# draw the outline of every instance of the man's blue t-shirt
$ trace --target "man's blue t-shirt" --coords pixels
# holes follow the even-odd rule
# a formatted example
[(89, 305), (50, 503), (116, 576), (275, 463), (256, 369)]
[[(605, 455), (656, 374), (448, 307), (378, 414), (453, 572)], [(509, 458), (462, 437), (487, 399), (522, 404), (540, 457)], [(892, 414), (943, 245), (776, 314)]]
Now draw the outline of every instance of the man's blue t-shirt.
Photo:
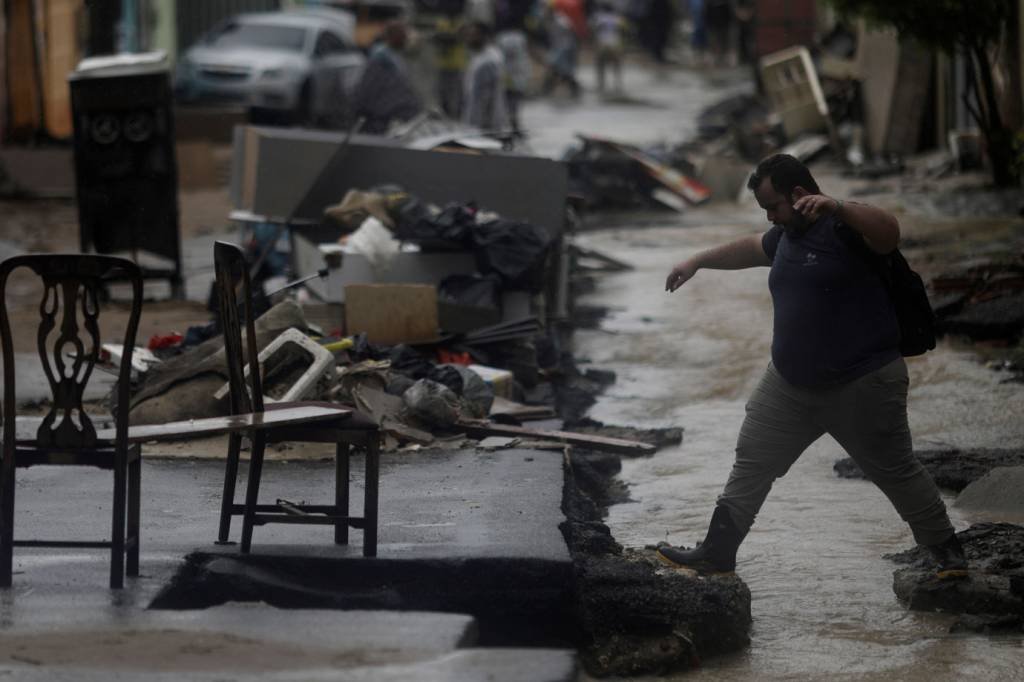
[(811, 387), (831, 386), (852, 381), (900, 357), (898, 323), (891, 300), (879, 276), (861, 255), (852, 251), (837, 231), (850, 229), (831, 215), (820, 218), (798, 237), (791, 236), (778, 224), (762, 236), (762, 246), (771, 262), (769, 285), (774, 307), (772, 358), (774, 366), (785, 379), (796, 386)]

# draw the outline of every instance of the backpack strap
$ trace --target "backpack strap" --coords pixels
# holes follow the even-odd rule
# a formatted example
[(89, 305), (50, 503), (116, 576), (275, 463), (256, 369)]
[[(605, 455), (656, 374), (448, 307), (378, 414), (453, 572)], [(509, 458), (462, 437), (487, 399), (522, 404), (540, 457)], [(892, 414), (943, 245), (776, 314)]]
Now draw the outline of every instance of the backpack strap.
[(849, 250), (864, 261), (874, 273), (879, 276), (887, 291), (891, 294), (893, 285), (892, 264), (892, 254), (879, 254), (871, 249), (860, 234), (844, 222), (837, 222), (834, 229), (839, 239), (847, 246)]

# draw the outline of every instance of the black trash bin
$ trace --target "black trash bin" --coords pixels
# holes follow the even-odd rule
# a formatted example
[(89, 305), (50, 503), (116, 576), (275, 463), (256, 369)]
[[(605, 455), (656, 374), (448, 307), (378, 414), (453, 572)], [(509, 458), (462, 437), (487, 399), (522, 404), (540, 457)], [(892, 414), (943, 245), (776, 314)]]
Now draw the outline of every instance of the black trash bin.
[(173, 298), (184, 297), (182, 274), (172, 96), (168, 63), (162, 52), (95, 57), (83, 60), (69, 77), (74, 125), (74, 146), (81, 247), (82, 252), (126, 254), (141, 265), (146, 279), (168, 279)]

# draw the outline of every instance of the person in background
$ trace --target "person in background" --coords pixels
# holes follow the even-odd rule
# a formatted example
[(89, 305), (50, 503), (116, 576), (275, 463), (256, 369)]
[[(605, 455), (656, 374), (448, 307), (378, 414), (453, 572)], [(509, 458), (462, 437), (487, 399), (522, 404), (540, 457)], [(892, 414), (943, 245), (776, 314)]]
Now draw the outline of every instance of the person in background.
[(522, 134), (519, 112), (520, 104), (524, 98), (529, 87), (531, 75), (531, 67), (526, 33), (521, 26), (507, 25), (497, 33), (496, 43), (502, 54), (505, 65), (505, 99), (508, 112), (508, 120), (514, 134)]
[(477, 23), (492, 27), (496, 25), (496, 5), (495, 0), (466, 0), (464, 11), (466, 25)]
[(708, 45), (708, 40), (705, 21), (705, 0), (689, 0), (689, 13), (692, 26), (691, 39), (691, 47), (693, 51), (695, 61), (699, 63), (703, 62)]
[(737, 59), (740, 64), (754, 64), (754, 33), (753, 28), (756, 9), (754, 0), (737, 0), (734, 12), (737, 29), (736, 45), (737, 53)]
[(466, 43), (471, 55), (465, 75), (464, 85), (465, 103), (463, 114), (463, 122), (488, 132), (502, 132), (508, 129), (508, 111), (505, 99), (505, 86), (506, 82), (504, 60), (500, 51), (491, 39), (491, 27), (481, 22), (471, 22), (466, 28)]
[(650, 0), (645, 18), (648, 40), (648, 46), (655, 61), (659, 64), (666, 64), (668, 60), (666, 52), (675, 20), (675, 12), (673, 0)]
[(705, 22), (713, 66), (723, 66), (727, 64), (730, 56), (730, 51), (729, 47), (732, 23), (734, 16), (731, 0), (704, 0)]
[(614, 72), (615, 82), (615, 90), (621, 92), (623, 88), (622, 73), (622, 56), (624, 44), (625, 19), (620, 15), (610, 0), (601, 0), (591, 22), (595, 42), (596, 52), (595, 64), (596, 68), (598, 88), (600, 92), (604, 93), (606, 82), (606, 70), (610, 68)]
[(462, 24), (458, 17), (453, 15), (441, 15), (436, 22), (433, 40), (435, 46), (436, 64), (438, 72), (438, 102), (441, 109), (448, 118), (457, 120), (461, 117), (463, 96), (462, 87), (467, 60), (466, 49), (461, 40)]
[(577, 34), (569, 17), (555, 7), (549, 5), (544, 10), (546, 34), (548, 42), (547, 63), (547, 71), (542, 88), (544, 94), (551, 94), (559, 83), (565, 83), (574, 99), (580, 96), (581, 88), (575, 76), (579, 44)]
[(408, 29), (404, 23), (396, 20), (388, 23), (379, 38), (370, 48), (365, 68), (354, 95), (354, 109), (356, 116), (364, 118), (362, 132), (373, 134), (385, 134), (393, 122), (411, 120), (423, 110), (421, 98), (413, 86), (406, 63), (402, 55), (408, 41)]

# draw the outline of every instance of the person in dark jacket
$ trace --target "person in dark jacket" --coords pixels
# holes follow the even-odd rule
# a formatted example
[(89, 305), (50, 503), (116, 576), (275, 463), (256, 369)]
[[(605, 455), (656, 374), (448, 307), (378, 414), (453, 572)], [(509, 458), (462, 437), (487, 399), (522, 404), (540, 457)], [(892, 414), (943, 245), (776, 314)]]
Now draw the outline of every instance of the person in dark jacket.
[(686, 566), (705, 573), (733, 572), (738, 549), (776, 479), (784, 475), (806, 448), (828, 432), (885, 494), (910, 527), (916, 541), (932, 552), (940, 578), (963, 577), (968, 565), (933, 479), (913, 455), (907, 416), (908, 373), (899, 349), (900, 334), (895, 311), (881, 277), (849, 240), (858, 239), (879, 256), (895, 251), (900, 237), (899, 223), (891, 214), (868, 204), (845, 202), (823, 194), (808, 169), (794, 157), (780, 154), (767, 158), (757, 167), (748, 184), (773, 227), (764, 234), (745, 237), (686, 259), (673, 267), (666, 280), (666, 290), (673, 293), (703, 268), (729, 270), (770, 265), (769, 284), (774, 310), (771, 362), (746, 407), (746, 417), (739, 433), (734, 466), (714, 511), (704, 542), (691, 551), (667, 545), (658, 548), (659, 558), (673, 566)]
[(421, 97), (412, 84), (407, 65), (402, 55), (408, 40), (408, 29), (402, 21), (392, 21), (387, 24), (380, 39), (371, 46), (365, 68), (356, 89), (354, 97), (354, 109), (356, 116), (364, 118), (362, 132), (374, 134), (385, 134), (393, 122), (410, 120), (423, 111)]

